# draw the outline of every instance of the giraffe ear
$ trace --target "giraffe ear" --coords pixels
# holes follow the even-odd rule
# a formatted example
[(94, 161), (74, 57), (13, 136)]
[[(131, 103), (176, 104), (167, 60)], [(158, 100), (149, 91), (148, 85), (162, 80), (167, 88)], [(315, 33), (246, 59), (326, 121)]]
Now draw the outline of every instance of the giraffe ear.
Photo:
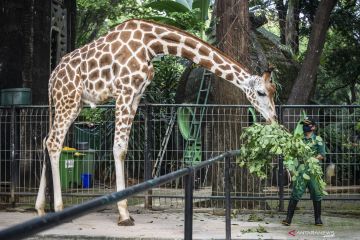
[(270, 62), (267, 69), (268, 70), (265, 70), (262, 76), (265, 81), (265, 82), (270, 81), (271, 74), (274, 69), (275, 69), (274, 64), (273, 66)]
[(266, 82), (270, 81), (271, 73), (272, 72), (265, 71), (262, 76), (265, 81)]

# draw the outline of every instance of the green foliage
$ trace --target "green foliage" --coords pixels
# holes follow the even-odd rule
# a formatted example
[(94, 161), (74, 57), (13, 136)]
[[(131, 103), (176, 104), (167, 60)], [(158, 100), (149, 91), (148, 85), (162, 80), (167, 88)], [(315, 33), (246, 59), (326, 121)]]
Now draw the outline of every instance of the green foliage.
[(135, 0), (77, 0), (77, 15), (76, 38), (76, 46), (78, 47), (82, 46), (104, 34), (110, 30), (111, 28), (128, 19), (133, 18), (141, 18), (149, 14), (148, 9), (144, 8)]
[(179, 58), (172, 56), (169, 55), (161, 57), (161, 61), (154, 61), (153, 63), (155, 71), (155, 76), (151, 83), (145, 92), (144, 97), (146, 102), (170, 104), (174, 103), (175, 97), (178, 81), (184, 69), (184, 67)]
[(332, 139), (327, 143), (328, 152), (334, 154), (329, 154), (328, 160), (329, 160), (336, 164), (336, 175), (342, 177), (337, 178), (338, 184), (358, 184), (358, 180), (357, 173), (360, 169), (360, 158), (356, 156), (360, 151), (360, 123), (358, 119), (359, 113), (359, 109), (342, 109), (340, 110), (333, 110), (327, 114), (333, 116), (330, 122), (320, 129), (319, 134), (326, 139)]
[(318, 81), (315, 99), (319, 102), (327, 104), (360, 104), (358, 93), (360, 89), (359, 85), (360, 81), (360, 50), (359, 46), (360, 38), (360, 1), (339, 1), (338, 6), (332, 15), (331, 23), (331, 27), (329, 31), (321, 60), (321, 67), (318, 76)]
[(357, 122), (355, 127), (356, 131), (360, 132), (360, 122)]
[(166, 1), (154, 1), (149, 3), (144, 6), (147, 7), (160, 11), (168, 13), (179, 12), (187, 12), (192, 9), (188, 7), (188, 5), (185, 6), (184, 4), (177, 2), (169, 0), (164, 0)]
[(241, 154), (237, 160), (238, 164), (242, 167), (246, 165), (251, 173), (255, 174), (261, 178), (266, 178), (266, 167), (267, 169), (274, 158), (279, 155), (283, 155), (284, 165), (292, 174), (292, 180), (295, 181), (298, 177), (302, 177), (306, 180), (310, 180), (310, 176), (314, 176), (324, 194), (326, 195), (325, 188), (325, 183), (322, 179), (322, 170), (311, 147), (303, 142), (302, 135), (297, 134), (293, 135), (284, 127), (276, 123), (272, 123), (271, 125), (263, 125), (256, 123), (245, 130), (241, 136), (241, 139), (244, 143), (241, 148)]
[(268, 232), (266, 228), (263, 226), (259, 224), (257, 228), (250, 228), (241, 230), (242, 235), (243, 234), (250, 233), (258, 232), (256, 233), (266, 233)]
[(259, 216), (254, 213), (255, 214), (250, 214), (248, 220), (248, 222), (259, 222), (264, 220), (264, 218), (260, 216)]
[(93, 123), (101, 123), (105, 121), (104, 114), (107, 110), (108, 109), (100, 108), (93, 109), (89, 108), (84, 108), (80, 113), (79, 117), (84, 121), (86, 122)]
[(178, 0), (174, 1), (168, 0), (157, 0), (144, 5), (144, 7), (150, 9), (154, 11), (152, 15), (147, 16), (147, 18), (162, 22), (163, 23), (170, 24), (180, 28), (188, 31), (203, 38), (204, 38), (204, 34), (207, 24), (209, 8), (210, 4), (210, 0)]

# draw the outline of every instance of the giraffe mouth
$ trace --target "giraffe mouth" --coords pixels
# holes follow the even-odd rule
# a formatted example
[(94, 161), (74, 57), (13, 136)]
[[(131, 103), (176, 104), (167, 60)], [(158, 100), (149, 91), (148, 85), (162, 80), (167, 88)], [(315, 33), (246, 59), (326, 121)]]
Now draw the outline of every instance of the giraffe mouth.
[(277, 123), (278, 121), (277, 117), (275, 114), (274, 116), (266, 119), (266, 123), (271, 123), (269, 124), (273, 123)]

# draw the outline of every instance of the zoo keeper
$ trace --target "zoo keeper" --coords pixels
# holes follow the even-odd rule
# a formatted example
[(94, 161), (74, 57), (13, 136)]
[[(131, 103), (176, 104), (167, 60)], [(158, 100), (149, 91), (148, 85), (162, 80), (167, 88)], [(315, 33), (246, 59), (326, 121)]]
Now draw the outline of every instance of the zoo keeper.
[[(282, 221), (282, 224), (289, 226), (291, 223), (297, 203), (301, 198), (307, 188), (309, 189), (311, 197), (313, 201), (315, 224), (317, 226), (322, 226), (321, 215), (321, 202), (323, 194), (320, 190), (318, 183), (314, 176), (310, 175), (310, 180), (306, 180), (301, 177), (296, 178), (296, 179), (293, 183), (293, 188), (288, 207), (287, 215), (286, 219)], [(325, 145), (321, 137), (315, 134), (316, 127), (316, 123), (312, 118), (307, 117), (302, 121), (303, 127), (304, 136), (303, 141), (310, 146), (316, 155), (315, 157), (320, 161), (324, 161), (326, 152), (325, 149)], [(299, 172), (299, 175), (301, 176), (303, 172)]]

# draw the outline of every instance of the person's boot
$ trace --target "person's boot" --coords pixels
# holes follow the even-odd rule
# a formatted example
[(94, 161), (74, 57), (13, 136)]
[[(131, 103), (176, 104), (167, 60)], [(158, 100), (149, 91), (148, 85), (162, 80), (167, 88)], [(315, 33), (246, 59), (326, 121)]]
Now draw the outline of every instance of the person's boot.
[(286, 219), (282, 221), (282, 224), (288, 226), (292, 225), (291, 224), (292, 219), (294, 214), (295, 209), (298, 202), (297, 200), (290, 199), (288, 207), (287, 215)]
[(313, 201), (314, 210), (315, 224), (317, 226), (322, 226), (323, 224), (321, 218), (321, 201)]

